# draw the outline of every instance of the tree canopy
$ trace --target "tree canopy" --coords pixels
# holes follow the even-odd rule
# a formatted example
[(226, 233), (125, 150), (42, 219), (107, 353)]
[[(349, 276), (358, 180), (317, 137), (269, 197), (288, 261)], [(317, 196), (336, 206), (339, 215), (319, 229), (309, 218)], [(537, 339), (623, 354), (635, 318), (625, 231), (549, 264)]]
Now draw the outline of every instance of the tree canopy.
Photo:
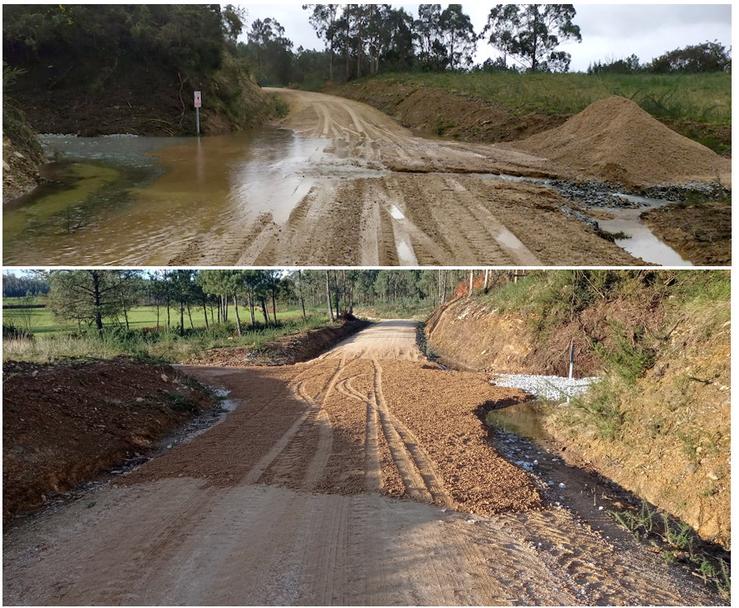
[(490, 44), (530, 71), (542, 71), (563, 72), (569, 69), (571, 58), (569, 53), (555, 50), (563, 41), (571, 39), (579, 42), (582, 40), (579, 26), (575, 25), (573, 21), (577, 12), (572, 4), (498, 4), (490, 10), (487, 24), (483, 32)]

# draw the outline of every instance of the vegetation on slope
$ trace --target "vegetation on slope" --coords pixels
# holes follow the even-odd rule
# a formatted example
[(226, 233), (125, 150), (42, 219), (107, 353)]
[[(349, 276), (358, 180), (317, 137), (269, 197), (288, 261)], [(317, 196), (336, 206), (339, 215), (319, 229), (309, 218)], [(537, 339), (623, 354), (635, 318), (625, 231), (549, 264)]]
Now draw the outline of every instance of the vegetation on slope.
[(91, 135), (115, 133), (157, 134), (187, 134), (195, 132), (193, 90), (203, 90), (202, 128), (206, 134), (242, 129), (263, 121), (274, 108), (251, 79), (248, 65), (235, 54), (236, 39), (243, 26), (237, 9), (216, 5), (17, 5), (4, 8), (3, 33), (4, 60), (12, 67), (25, 70), (18, 78), (15, 95), (26, 111), (32, 125), (39, 131)]

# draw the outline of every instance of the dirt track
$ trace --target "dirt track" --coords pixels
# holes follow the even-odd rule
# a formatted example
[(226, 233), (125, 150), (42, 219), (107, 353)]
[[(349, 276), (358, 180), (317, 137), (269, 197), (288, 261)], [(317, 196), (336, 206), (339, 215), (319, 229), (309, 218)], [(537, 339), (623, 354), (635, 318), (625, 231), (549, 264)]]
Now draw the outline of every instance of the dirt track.
[[(291, 212), (285, 222), (269, 213), (259, 215), (246, 230), (248, 238), (238, 250), (237, 263), (267, 265), (292, 264), (404, 265), (465, 264), (635, 264), (636, 260), (615, 245), (595, 235), (580, 222), (564, 216), (559, 209), (565, 201), (548, 188), (488, 177), (498, 174), (538, 177), (551, 176), (544, 160), (523, 152), (486, 145), (427, 139), (415, 136), (383, 113), (359, 102), (324, 94), (275, 88), (289, 102), (290, 112), (283, 124), (317, 144), (295, 187), (281, 195), (290, 199)], [(206, 243), (192, 245), (183, 257), (190, 260), (209, 248)]]
[(562, 508), (546, 505), (530, 477), (491, 450), (474, 409), (484, 400), (520, 400), (518, 391), (489, 386), (482, 374), (443, 371), (424, 359), (415, 346), (415, 325), (406, 321), (385, 321), (363, 331), (314, 361), (280, 368), (188, 368), (200, 380), (227, 387), (238, 406), (225, 421), (135, 470), (116, 484), (93, 491), (61, 509), (25, 521), (6, 530), (4, 548), (4, 603), (101, 604), (476, 604), (709, 603), (718, 601), (689, 578), (634, 542), (605, 540)]

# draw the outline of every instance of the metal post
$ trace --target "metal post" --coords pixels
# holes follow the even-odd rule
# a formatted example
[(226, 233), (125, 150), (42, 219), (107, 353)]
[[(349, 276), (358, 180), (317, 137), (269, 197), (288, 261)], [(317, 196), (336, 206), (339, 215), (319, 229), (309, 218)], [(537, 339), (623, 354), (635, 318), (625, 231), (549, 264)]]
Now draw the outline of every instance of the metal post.
[(569, 353), (569, 372), (568, 377), (571, 381), (573, 379), (574, 371), (574, 339), (571, 339)]
[(196, 131), (198, 138), (200, 135), (200, 124), (199, 109), (200, 108), (196, 107)]

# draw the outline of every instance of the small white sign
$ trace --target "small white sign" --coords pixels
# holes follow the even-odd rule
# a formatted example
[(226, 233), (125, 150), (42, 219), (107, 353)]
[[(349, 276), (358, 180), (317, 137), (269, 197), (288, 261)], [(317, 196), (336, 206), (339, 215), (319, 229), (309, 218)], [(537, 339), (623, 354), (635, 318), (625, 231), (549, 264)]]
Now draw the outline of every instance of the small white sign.
[(201, 91), (194, 91), (194, 107), (197, 108), (201, 108), (202, 106)]

